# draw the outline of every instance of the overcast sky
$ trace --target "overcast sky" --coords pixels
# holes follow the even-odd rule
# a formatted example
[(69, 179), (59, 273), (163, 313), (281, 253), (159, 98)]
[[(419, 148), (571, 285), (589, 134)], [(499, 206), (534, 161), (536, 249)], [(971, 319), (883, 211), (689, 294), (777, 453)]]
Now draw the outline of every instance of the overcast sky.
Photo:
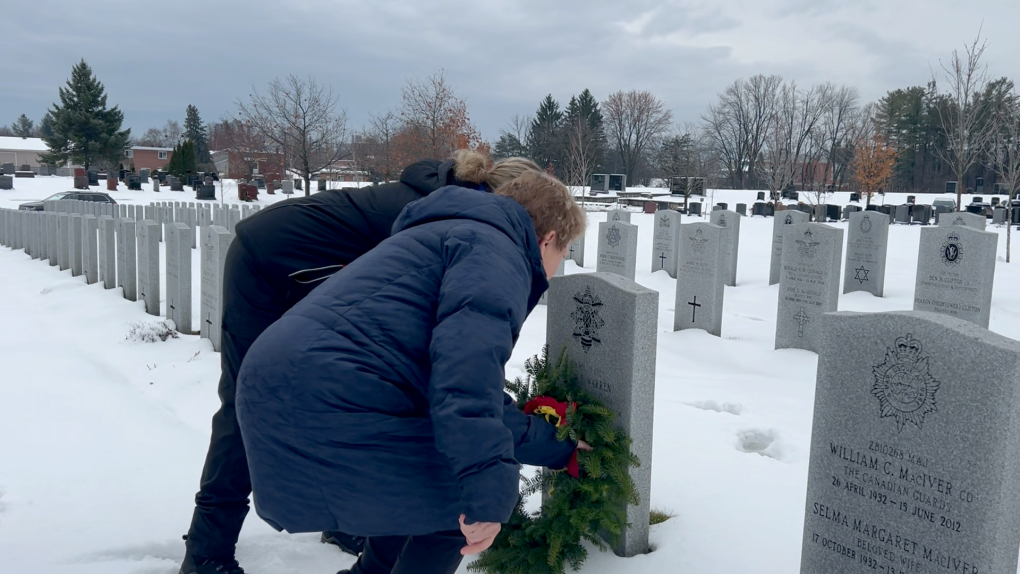
[(233, 114), (236, 101), (274, 78), (289, 74), (312, 75), (339, 93), (354, 128), (362, 126), (370, 115), (397, 107), (406, 77), (424, 77), (443, 68), (486, 139), (494, 141), (513, 113), (530, 114), (548, 92), (562, 103), (587, 87), (601, 100), (616, 90), (651, 90), (672, 109), (678, 122), (695, 121), (720, 90), (735, 79), (759, 73), (776, 73), (805, 85), (827, 81), (857, 86), (869, 101), (892, 89), (925, 83), (940, 60), (975, 37), (980, 27), (990, 43), (985, 59), (992, 74), (1020, 80), (1020, 3), (1016, 0), (614, 0), (485, 0), (481, 1), (293, 0), (278, 3), (261, 0), (179, 0), (167, 3), (109, 0), (70, 3), (65, 0), (6, 0), (4, 13), (18, 17), (4, 25), (4, 54), (0, 60), (0, 123), (11, 123), (21, 112), (38, 122), (79, 59), (84, 58), (107, 88), (110, 104), (118, 104), (135, 136), (172, 118), (183, 123), (185, 106), (195, 104), (207, 123)]

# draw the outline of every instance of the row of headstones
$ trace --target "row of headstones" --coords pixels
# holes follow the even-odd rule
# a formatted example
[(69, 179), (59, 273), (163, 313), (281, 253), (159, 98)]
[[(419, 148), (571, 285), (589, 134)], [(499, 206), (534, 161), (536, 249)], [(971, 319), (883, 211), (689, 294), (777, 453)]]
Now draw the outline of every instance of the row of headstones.
[[(805, 518), (801, 572), (897, 571), (1015, 572), (1020, 544), (1020, 491), (1011, 487), (1020, 476), (1020, 420), (1014, 414), (1020, 406), (1020, 344), (959, 318), (918, 310), (881, 313), (817, 313), (817, 349), (819, 356)], [(584, 388), (612, 409), (619, 425), (633, 440), (633, 449), (642, 464), (630, 472), (639, 492), (639, 504), (627, 507), (628, 526), (615, 553), (627, 557), (647, 552), (658, 305), (658, 293), (615, 274), (597, 272), (552, 278), (548, 297), (547, 340), (553, 367), (564, 357), (572, 362)], [(992, 281), (959, 259), (964, 251), (987, 264), (987, 232), (946, 221), (941, 227), (922, 230), (920, 276), (944, 274), (943, 266), (956, 276), (974, 276), (977, 283)], [(823, 224), (804, 222), (785, 229), (783, 266), (803, 267), (802, 295), (813, 289), (822, 273), (838, 277), (843, 231)], [(702, 262), (725, 261), (723, 227), (710, 223), (694, 223), (680, 237), (704, 245)], [(888, 231), (889, 219), (864, 212), (852, 219), (867, 250), (878, 249)], [(681, 278), (689, 268), (680, 263)]]
[[(104, 288), (122, 287), (125, 299), (143, 302), (146, 312), (152, 315), (160, 316), (160, 242), (165, 240), (166, 318), (172, 320), (180, 333), (191, 333), (192, 300), (191, 252), (196, 246), (196, 232), (201, 231), (201, 336), (210, 340), (217, 351), (221, 346), (222, 278), (225, 258), (237, 221), (259, 209), (206, 209), (181, 203), (143, 206), (107, 206), (97, 213), (92, 202), (62, 201), (44, 211), (0, 210), (0, 243), (13, 249), (24, 249), (32, 258), (47, 260), (61, 270), (70, 269), (72, 276), (83, 276), (88, 284), (103, 282)], [(132, 209), (108, 209), (115, 207)]]

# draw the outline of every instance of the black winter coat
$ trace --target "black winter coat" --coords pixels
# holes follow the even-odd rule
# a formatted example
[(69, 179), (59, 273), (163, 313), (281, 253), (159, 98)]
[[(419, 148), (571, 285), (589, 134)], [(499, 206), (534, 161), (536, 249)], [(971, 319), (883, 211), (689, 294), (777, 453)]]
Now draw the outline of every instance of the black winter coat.
[(363, 536), (412, 535), (457, 529), (461, 513), (470, 521), (506, 522), (518, 498), (519, 461), (525, 451), (552, 467), (563, 468), (574, 450), (573, 443), (555, 441), (555, 427), (540, 419), (523, 415), (504, 392), (504, 370), (525, 319), (548, 286), (533, 225), (526, 211), (511, 199), (457, 187), (446, 187), (407, 207), (394, 226), (394, 235), (322, 284), (258, 338), (241, 367), (237, 395), (237, 411), (249, 462), (256, 510), (270, 525), (293, 532), (336, 530)]

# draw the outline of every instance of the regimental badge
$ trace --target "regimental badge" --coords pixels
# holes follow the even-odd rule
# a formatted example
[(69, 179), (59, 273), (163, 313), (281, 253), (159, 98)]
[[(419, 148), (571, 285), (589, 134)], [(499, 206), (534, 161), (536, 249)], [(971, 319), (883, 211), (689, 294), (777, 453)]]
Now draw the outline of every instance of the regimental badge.
[(962, 216), (958, 216), (953, 220), (952, 225), (966, 226), (966, 223)]
[(619, 213), (614, 213), (613, 217), (613, 221), (620, 221), (621, 218)]
[(962, 242), (956, 233), (951, 232), (947, 237), (941, 248), (941, 257), (945, 265), (950, 267), (958, 265), (962, 260), (964, 252)]
[(726, 227), (726, 215), (721, 213), (718, 218), (717, 223), (720, 227)]
[(579, 341), (585, 354), (594, 346), (601, 345), (599, 330), (606, 324), (599, 314), (600, 310), (603, 305), (600, 298), (592, 293), (590, 287), (586, 287), (584, 291), (576, 293), (574, 297), (576, 309), (569, 317), (576, 323), (572, 334), (575, 339)]
[(622, 240), (622, 235), (619, 228), (615, 225), (612, 225), (609, 229), (607, 233), (606, 237), (608, 244), (612, 248), (618, 247)]
[(793, 220), (792, 215), (788, 214), (785, 217), (784, 221), (784, 225), (789, 225), (793, 224)]
[(869, 233), (872, 228), (872, 223), (870, 220), (870, 216), (865, 215), (862, 219), (859, 226), (860, 230), (865, 234)]
[(880, 418), (891, 417), (896, 420), (898, 433), (908, 422), (921, 429), (927, 414), (937, 412), (936, 394), (941, 384), (931, 375), (928, 357), (921, 358), (922, 344), (908, 333), (905, 337), (898, 337), (895, 342), (895, 349), (887, 349), (884, 363), (873, 367), (874, 383), (870, 393), (880, 401)]
[(705, 248), (705, 244), (710, 240), (703, 237), (703, 230), (699, 228), (696, 231), (694, 236), (689, 237), (693, 251), (698, 254), (704, 253)]
[(811, 258), (815, 257), (820, 242), (814, 241), (812, 232), (808, 230), (804, 232), (804, 235), (802, 239), (797, 239), (798, 249), (802, 257)]
[(669, 217), (665, 215), (664, 215), (660, 218), (659, 222), (659, 226), (662, 228), (670, 228), (671, 226), (671, 221)]

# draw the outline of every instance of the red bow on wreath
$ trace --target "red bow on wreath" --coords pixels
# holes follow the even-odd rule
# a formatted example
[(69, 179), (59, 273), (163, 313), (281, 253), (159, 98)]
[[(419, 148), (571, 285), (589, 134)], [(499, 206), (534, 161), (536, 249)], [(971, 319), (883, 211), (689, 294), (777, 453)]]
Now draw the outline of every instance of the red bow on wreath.
[[(547, 422), (554, 424), (557, 428), (567, 424), (567, 410), (568, 406), (566, 402), (562, 402), (546, 396), (539, 396), (527, 402), (524, 408), (524, 413), (529, 415), (533, 414), (544, 416)], [(579, 478), (579, 467), (577, 450), (575, 449), (566, 468), (569, 475), (575, 478)], [(570, 403), (570, 409), (576, 409), (576, 403)]]

